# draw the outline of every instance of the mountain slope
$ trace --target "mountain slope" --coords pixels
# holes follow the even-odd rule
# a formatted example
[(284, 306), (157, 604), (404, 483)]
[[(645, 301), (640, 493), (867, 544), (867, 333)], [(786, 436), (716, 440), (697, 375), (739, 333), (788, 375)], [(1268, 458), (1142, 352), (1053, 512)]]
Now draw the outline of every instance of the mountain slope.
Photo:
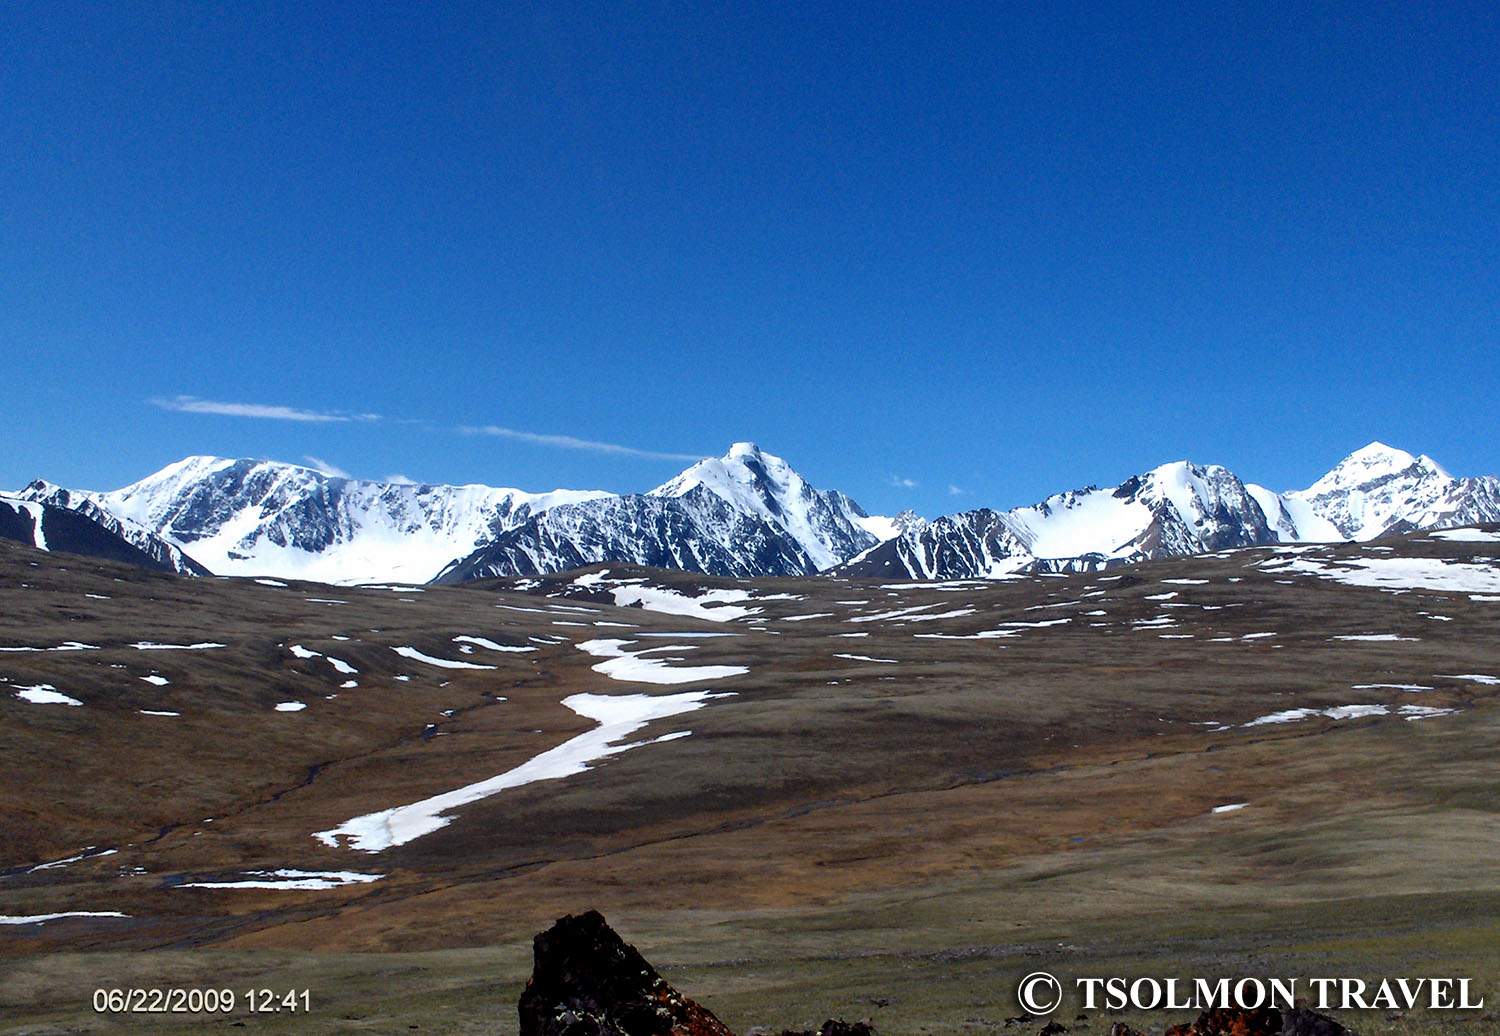
[(1091, 487), (1052, 496), (1037, 505), (1000, 512), (984, 509), (943, 517), (872, 550), (861, 559), (836, 570), (842, 575), (949, 579), (1043, 571), (1083, 570), (1137, 561), (1274, 542), (1278, 539), (1248, 488), (1228, 469), (1179, 462), (1165, 465), (1109, 489)]
[(20, 494), (27, 499), (77, 510), (92, 506), (139, 525), (189, 550), (219, 574), (293, 577), (336, 583), (428, 579), (447, 562), (548, 507), (600, 497), (608, 494), (560, 490), (545, 495), (485, 486), (443, 486), (374, 482), (329, 476), (309, 468), (277, 462), (192, 456), (123, 489), (101, 493), (76, 492), (36, 481)]
[(175, 546), (139, 527), (108, 514), (89, 501), (80, 501), (78, 507), (70, 508), (0, 494), (0, 537), (48, 551), (56, 551), (127, 563), (156, 571), (205, 576), (211, 573)]
[(1363, 541), (1387, 534), (1480, 523), (1500, 520), (1500, 480), (1493, 476), (1456, 479), (1427, 455), (1418, 456), (1375, 442), (1353, 453), (1308, 489), (1285, 494), (1284, 500), (1296, 505), (1303, 505), (1335, 528), (1341, 538)]
[(1492, 476), (1457, 480), (1432, 460), (1374, 443), (1352, 454), (1306, 490), (1282, 494), (1242, 482), (1225, 468), (1180, 462), (1160, 467), (1106, 491), (1094, 487), (1052, 496), (1038, 505), (1001, 512), (982, 509), (944, 517), (890, 540), (836, 570), (844, 575), (928, 579), (992, 577), (1035, 572), (1081, 571), (1138, 561), (1280, 542), (1362, 541), (1389, 534), (1500, 521), (1500, 481)]
[(704, 460), (650, 493), (609, 498), (558, 507), (532, 517), (442, 571), (435, 582), (454, 583), (477, 578), (535, 574), (602, 562), (625, 562), (730, 576), (809, 575), (878, 544), (885, 520), (871, 518), (842, 493), (814, 489), (784, 461), (749, 443), (736, 443), (724, 457)]

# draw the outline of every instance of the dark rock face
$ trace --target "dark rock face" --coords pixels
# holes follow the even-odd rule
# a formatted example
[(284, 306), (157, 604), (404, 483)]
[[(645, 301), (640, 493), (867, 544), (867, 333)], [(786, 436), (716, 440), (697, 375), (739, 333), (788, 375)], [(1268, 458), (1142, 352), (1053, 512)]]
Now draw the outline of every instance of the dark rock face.
[(847, 1022), (841, 1019), (827, 1019), (816, 1033), (810, 1030), (795, 1031), (791, 1030), (784, 1030), (779, 1036), (874, 1036), (874, 1031), (871, 1026), (864, 1022)]
[(1268, 1007), (1253, 1010), (1237, 1009), (1216, 1009), (1205, 1012), (1192, 1024), (1183, 1024), (1167, 1028), (1165, 1036), (1357, 1036), (1352, 1031), (1327, 1017), (1303, 1008), (1294, 1009), (1284, 1013)]
[(672, 988), (631, 945), (624, 943), (596, 910), (565, 917), (534, 939), (535, 969), (519, 1001), (520, 1036), (734, 1036), (713, 1014)]

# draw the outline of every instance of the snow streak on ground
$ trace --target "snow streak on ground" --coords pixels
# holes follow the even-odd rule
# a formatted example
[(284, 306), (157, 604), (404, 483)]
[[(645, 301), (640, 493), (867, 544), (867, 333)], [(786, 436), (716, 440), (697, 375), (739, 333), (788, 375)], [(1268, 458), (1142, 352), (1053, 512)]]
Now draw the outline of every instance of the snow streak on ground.
[(1337, 566), (1300, 558), (1292, 561), (1263, 566), (1267, 572), (1289, 572), (1320, 577), (1351, 585), (1389, 589), (1479, 593), (1500, 592), (1500, 572), (1494, 566), (1430, 558), (1347, 558), (1338, 560)]
[(50, 684), (43, 684), (34, 686), (17, 688), (16, 696), (34, 704), (54, 704), (70, 706), (83, 706), (82, 702), (59, 692)]
[(175, 887), (182, 888), (228, 889), (247, 889), (324, 890), (355, 884), (369, 883), (380, 880), (384, 875), (342, 871), (306, 871), (291, 869), (278, 869), (270, 871), (249, 871), (246, 878), (222, 881), (185, 882)]
[(396, 653), (403, 657), (438, 667), (449, 669), (480, 670), (495, 670), (496, 666), (433, 657), (426, 654), (413, 647), (407, 646), (402, 646), (391, 649)]
[(444, 827), (453, 819), (446, 814), (464, 805), (525, 784), (562, 778), (588, 770), (594, 762), (641, 746), (680, 737), (689, 732), (680, 731), (647, 741), (619, 743), (650, 722), (692, 711), (721, 696), (703, 690), (656, 696), (644, 694), (621, 695), (577, 694), (564, 699), (561, 704), (601, 725), (495, 777), (411, 804), (357, 817), (329, 830), (318, 832), (313, 837), (332, 847), (341, 846), (372, 853), (403, 844)]
[(129, 915), (114, 911), (71, 911), (67, 912), (24, 916), (0, 915), (0, 925), (21, 925), (42, 924), (55, 920), (71, 918), (125, 918)]
[(502, 645), (482, 637), (466, 635), (461, 635), (453, 638), (453, 642), (477, 646), (488, 650), (502, 652), (533, 652), (537, 650), (535, 647)]
[(697, 650), (693, 645), (665, 645), (632, 652), (625, 651), (624, 646), (636, 642), (632, 640), (598, 639), (581, 643), (576, 646), (591, 655), (607, 659), (592, 666), (593, 670), (616, 680), (631, 682), (644, 682), (668, 685), (719, 679), (748, 673), (748, 668), (736, 665), (674, 666), (668, 664), (668, 659), (646, 658), (645, 654), (663, 651), (682, 651)]

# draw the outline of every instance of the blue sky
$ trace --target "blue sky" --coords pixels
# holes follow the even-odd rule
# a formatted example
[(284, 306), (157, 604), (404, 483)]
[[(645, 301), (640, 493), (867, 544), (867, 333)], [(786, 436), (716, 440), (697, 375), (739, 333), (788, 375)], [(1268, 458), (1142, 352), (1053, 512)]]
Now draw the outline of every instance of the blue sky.
[(115, 488), (190, 453), (309, 459), (364, 477), (641, 491), (736, 440), (750, 439), (877, 512), (1019, 505), (1082, 483), (1110, 483), (1170, 459), (1216, 462), (1277, 489), (1301, 487), (1372, 438), (1434, 456), (1458, 475), (1500, 471), (1500, 98), (1493, 84), (1500, 11), (1494, 4), (952, 4), (534, 5), (262, 3), (226, 13), (201, 4), (12, 4), (0, 12), (0, 285), (2, 488), (40, 477), (80, 488)]

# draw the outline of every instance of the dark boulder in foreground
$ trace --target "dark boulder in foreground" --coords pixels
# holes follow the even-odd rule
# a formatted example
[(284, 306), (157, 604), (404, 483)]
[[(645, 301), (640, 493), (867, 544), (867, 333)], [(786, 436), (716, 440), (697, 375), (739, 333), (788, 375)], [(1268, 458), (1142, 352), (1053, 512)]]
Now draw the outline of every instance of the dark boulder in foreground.
[(1298, 1008), (1283, 1012), (1270, 1008), (1250, 1009), (1216, 1009), (1205, 1012), (1193, 1023), (1173, 1026), (1166, 1030), (1166, 1036), (1358, 1036), (1332, 1019), (1303, 1008)]
[(535, 969), (519, 1002), (520, 1036), (733, 1036), (729, 1029), (706, 1009), (673, 989), (633, 947), (624, 942), (596, 910), (564, 917), (534, 939)]
[[(713, 1013), (671, 987), (637, 950), (618, 936), (599, 912), (565, 916), (534, 939), (535, 969), (519, 1001), (520, 1036), (735, 1036)], [(1166, 1028), (1165, 1036), (1358, 1036), (1333, 1020), (1306, 1009), (1219, 1009), (1203, 1012), (1195, 1021)], [(829, 1019), (817, 1032), (785, 1030), (780, 1036), (876, 1036), (868, 1023)], [(1119, 1021), (1109, 1029), (1110, 1036), (1142, 1036)], [(1049, 1022), (1040, 1030), (1043, 1036), (1070, 1031), (1058, 1022)], [(1034, 1020), (1030, 1015), (1008, 1021)]]

